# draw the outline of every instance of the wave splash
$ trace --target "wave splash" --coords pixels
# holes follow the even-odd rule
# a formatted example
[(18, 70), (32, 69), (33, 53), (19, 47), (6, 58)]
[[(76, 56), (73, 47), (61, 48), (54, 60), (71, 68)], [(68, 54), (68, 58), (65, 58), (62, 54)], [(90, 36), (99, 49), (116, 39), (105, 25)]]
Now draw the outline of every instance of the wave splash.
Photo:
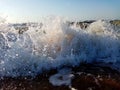
[[(16, 26), (11, 24), (1, 23), (0, 24), (0, 76), (8, 76), (12, 77), (25, 76), (35, 76), (41, 73), (45, 70), (48, 70), (58, 68), (62, 66), (69, 66), (73, 67), (78, 65), (82, 62), (94, 62), (92, 61), (100, 62), (111, 63), (117, 67), (118, 68), (119, 68), (120, 62), (120, 29), (111, 24), (107, 21), (99, 20), (91, 24), (85, 29), (78, 28), (75, 24), (73, 25), (69, 25), (67, 21), (59, 18), (54, 18), (56, 19), (49, 19), (41, 23), (28, 23), (27, 22), (26, 27), (22, 27), (25, 25), (22, 25), (16, 28)], [(21, 34), (18, 29), (18, 28), (22, 30), (23, 29), (27, 28), (27, 30), (22, 32)]]

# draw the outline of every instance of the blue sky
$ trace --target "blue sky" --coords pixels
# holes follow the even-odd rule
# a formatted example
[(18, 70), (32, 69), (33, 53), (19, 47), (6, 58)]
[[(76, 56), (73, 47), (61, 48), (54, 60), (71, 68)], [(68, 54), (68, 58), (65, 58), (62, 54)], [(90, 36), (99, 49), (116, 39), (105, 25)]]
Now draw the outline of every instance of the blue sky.
[(51, 15), (58, 16), (66, 17), (72, 20), (79, 20), (102, 19), (120, 19), (120, 0), (0, 0), (0, 13), (1, 15), (8, 16), (8, 18), (7, 18), (9, 22), (21, 22), (36, 21), (40, 21), (41, 18), (44, 17)]

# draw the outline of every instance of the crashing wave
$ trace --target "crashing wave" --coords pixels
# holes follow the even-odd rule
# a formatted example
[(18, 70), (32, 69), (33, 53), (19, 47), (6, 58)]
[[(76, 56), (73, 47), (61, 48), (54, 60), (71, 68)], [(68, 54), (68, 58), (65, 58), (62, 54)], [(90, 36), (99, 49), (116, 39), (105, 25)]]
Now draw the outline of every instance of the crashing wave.
[[(94, 61), (99, 62), (112, 63), (118, 68), (120, 68), (119, 66), (120, 62), (120, 29), (116, 28), (107, 21), (100, 20), (92, 23), (85, 29), (83, 29), (79, 28), (74, 25), (69, 26), (69, 24), (65, 20), (58, 18), (57, 19), (47, 20), (41, 23), (29, 23), (24, 26), (24, 25), (19, 26), (19, 28), (16, 28), (16, 26), (11, 24), (7, 24), (5, 23), (0, 25), (0, 76), (9, 76), (13, 77), (24, 76), (33, 76), (37, 75), (41, 73), (45, 70), (48, 70), (58, 68), (62, 66), (69, 66), (73, 67), (78, 65), (82, 62), (92, 62)], [(21, 34), (20, 31), (18, 31), (22, 29), (23, 31)]]

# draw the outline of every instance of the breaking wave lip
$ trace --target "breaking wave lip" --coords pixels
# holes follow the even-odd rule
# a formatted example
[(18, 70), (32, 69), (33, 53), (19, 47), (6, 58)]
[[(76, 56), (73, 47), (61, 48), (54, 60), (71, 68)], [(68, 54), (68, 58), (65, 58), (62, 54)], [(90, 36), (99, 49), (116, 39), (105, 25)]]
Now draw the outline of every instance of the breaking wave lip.
[(76, 24), (70, 25), (67, 22), (67, 21), (60, 18), (56, 18), (54, 19), (48, 19), (45, 21), (41, 23), (30, 23), (18, 25), (7, 24), (5, 23), (0, 24), (0, 75), (1, 77), (8, 76), (12, 77), (27, 76), (35, 76), (41, 73), (45, 70), (48, 70), (58, 68), (62, 66), (69, 66), (73, 67), (78, 65), (82, 62), (90, 62), (97, 61), (95, 62), (113, 63), (111, 64), (120, 70), (120, 29), (116, 28), (107, 21), (99, 20), (89, 25), (86, 29), (82, 29), (82, 28), (76, 26)]

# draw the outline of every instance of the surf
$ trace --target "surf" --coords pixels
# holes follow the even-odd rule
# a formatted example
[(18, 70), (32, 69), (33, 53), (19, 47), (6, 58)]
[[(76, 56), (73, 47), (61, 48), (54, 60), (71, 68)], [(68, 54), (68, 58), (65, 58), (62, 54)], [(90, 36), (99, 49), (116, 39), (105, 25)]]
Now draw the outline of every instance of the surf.
[(57, 69), (61, 67), (66, 66), (72, 67), (79, 66), (81, 62), (89, 63), (96, 62), (111, 63), (111, 66), (117, 68), (115, 69), (120, 70), (120, 66), (119, 68), (120, 62), (120, 28), (113, 25), (108, 21), (106, 20), (99, 20), (94, 22), (90, 24), (85, 28), (78, 27), (75, 23), (70, 25), (66, 20), (59, 18), (54, 18), (50, 19), (46, 19), (45, 21), (37, 23), (16, 24), (12, 24), (3, 22), (0, 23), (0, 76), (3, 77), (12, 77), (27, 76), (31, 76), (33, 77), (44, 72), (45, 71), (53, 69)]

